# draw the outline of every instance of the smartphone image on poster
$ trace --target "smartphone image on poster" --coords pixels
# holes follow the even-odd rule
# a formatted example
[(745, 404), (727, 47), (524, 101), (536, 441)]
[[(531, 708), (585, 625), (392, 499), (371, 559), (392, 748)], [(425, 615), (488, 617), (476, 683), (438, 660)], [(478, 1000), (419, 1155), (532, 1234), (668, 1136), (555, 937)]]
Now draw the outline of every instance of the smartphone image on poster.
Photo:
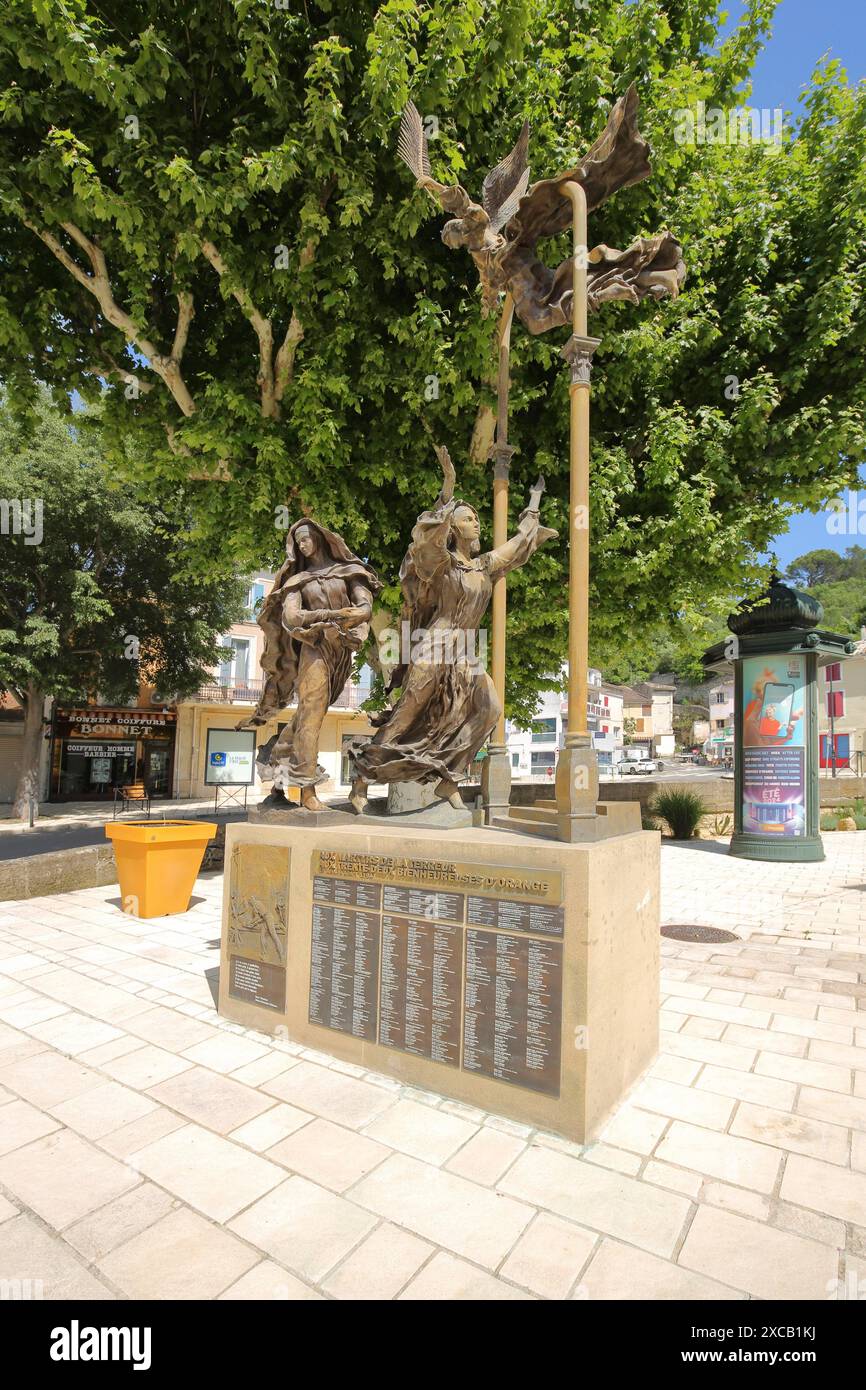
[(769, 683), (764, 688), (762, 706), (759, 719), (758, 731), (761, 738), (775, 738), (786, 732), (791, 721), (792, 707), (795, 688), (793, 684)]

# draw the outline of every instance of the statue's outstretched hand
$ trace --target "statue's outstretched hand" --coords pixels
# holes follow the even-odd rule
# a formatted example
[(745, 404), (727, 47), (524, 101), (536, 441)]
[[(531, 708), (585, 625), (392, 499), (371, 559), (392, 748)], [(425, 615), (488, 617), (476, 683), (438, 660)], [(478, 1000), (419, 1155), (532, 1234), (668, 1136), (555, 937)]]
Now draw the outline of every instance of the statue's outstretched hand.
[(447, 446), (434, 444), (434, 448), (442, 470), (443, 478), (443, 483), (440, 495), (440, 505), (450, 502), (453, 497), (456, 478), (455, 470)]

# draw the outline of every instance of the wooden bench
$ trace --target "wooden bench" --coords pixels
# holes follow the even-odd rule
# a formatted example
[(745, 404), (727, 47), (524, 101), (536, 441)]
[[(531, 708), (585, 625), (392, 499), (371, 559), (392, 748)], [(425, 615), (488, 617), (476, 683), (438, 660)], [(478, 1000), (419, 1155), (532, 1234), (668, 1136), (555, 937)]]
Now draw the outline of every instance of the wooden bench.
[(123, 787), (115, 787), (114, 802), (114, 819), (128, 809), (140, 811), (146, 808), (147, 818), (150, 819), (151, 811), (151, 800), (149, 792), (143, 782), (135, 782)]

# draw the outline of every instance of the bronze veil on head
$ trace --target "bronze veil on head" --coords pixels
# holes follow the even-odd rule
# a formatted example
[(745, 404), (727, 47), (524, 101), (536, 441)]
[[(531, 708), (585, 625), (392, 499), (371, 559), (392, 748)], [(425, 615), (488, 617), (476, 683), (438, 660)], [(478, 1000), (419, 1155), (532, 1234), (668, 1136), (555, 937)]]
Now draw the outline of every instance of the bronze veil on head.
[(274, 580), (273, 590), (278, 590), (296, 575), (307, 568), (307, 560), (298, 547), (296, 539), (298, 530), (306, 528), (316, 533), (325, 552), (336, 566), (348, 565), (364, 572), (369, 586), (374, 596), (382, 589), (382, 583), (370, 565), (350, 550), (343, 538), (312, 518), (303, 517), (292, 524), (287, 533), (285, 551), (286, 557)]

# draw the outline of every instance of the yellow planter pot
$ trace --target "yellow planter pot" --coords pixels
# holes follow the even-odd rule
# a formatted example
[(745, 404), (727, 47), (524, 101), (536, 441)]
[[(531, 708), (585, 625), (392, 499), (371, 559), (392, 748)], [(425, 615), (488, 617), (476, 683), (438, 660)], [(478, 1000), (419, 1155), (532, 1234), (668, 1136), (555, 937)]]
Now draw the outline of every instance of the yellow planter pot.
[(106, 825), (106, 835), (113, 843), (123, 911), (143, 919), (185, 912), (188, 908), (192, 890), (202, 862), (206, 845), (216, 834), (218, 827), (213, 823), (183, 820), (161, 822), (117, 822)]

